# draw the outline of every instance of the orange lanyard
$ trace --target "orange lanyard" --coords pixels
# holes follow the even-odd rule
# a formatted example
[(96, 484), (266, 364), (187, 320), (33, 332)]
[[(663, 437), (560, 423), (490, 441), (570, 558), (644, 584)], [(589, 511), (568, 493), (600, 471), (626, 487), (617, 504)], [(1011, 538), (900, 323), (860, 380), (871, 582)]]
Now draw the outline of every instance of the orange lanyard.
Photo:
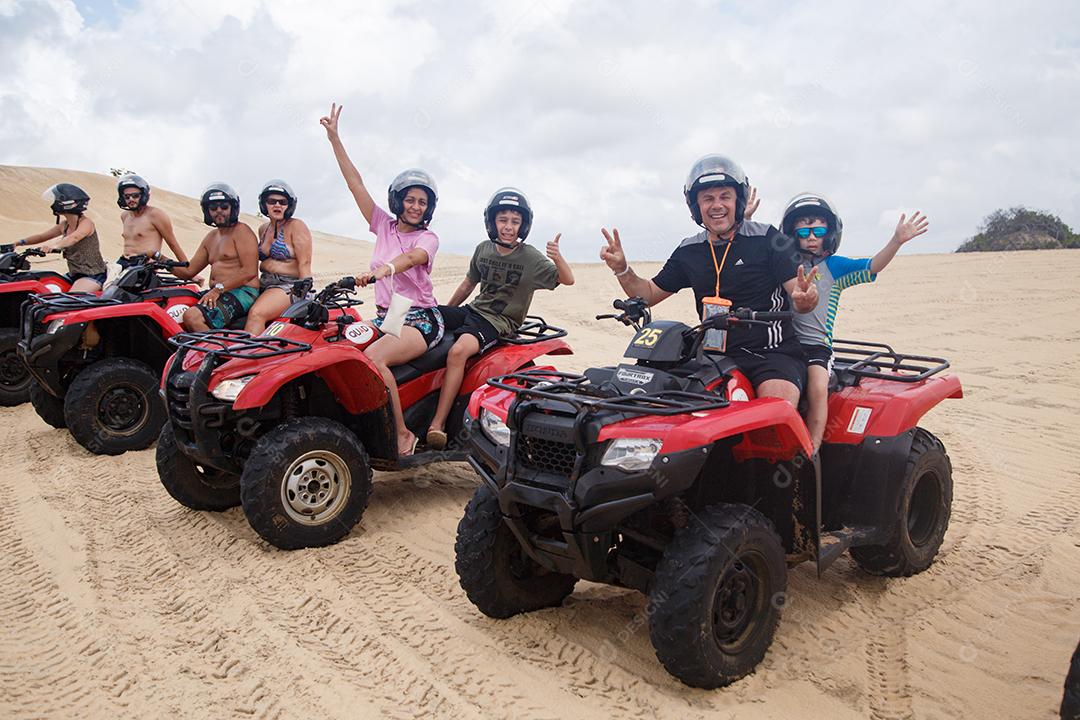
[(707, 238), (706, 240), (709, 246), (715, 269), (716, 267), (716, 289), (715, 293), (716, 297), (719, 297), (721, 274), (722, 269), (726, 261), (727, 256), (733, 241), (727, 241), (722, 260), (718, 264), (714, 247), (712, 242)]

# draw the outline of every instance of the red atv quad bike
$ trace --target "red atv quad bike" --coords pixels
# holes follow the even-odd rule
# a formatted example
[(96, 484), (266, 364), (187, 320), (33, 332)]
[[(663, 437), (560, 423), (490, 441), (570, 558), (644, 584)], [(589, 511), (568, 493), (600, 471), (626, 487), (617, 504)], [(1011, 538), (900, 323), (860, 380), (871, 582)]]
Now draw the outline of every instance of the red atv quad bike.
[(691, 328), (679, 322), (653, 321), (643, 299), (615, 301), (618, 320), (638, 330), (625, 355), (637, 363), (587, 370), (582, 376), (538, 368), (494, 378), (471, 398), (465, 422), (472, 451), (470, 462), (483, 480), (459, 523), (455, 567), (468, 598), (485, 614), (498, 619), (562, 603), (580, 579), (637, 589), (648, 596), (650, 635), (658, 658), (670, 673), (688, 685), (714, 689), (752, 672), (769, 648), (784, 605), (788, 566), (814, 560), (820, 574), (846, 550), (865, 571), (903, 577), (926, 569), (937, 554), (949, 521), (952, 493), (951, 465), (942, 443), (915, 423), (943, 398), (962, 397), (958, 378), (942, 374), (947, 360), (901, 354), (882, 344), (836, 341), (836, 374), (830, 390), (828, 429), (818, 462), (802, 417), (788, 402), (774, 398), (756, 398), (748, 380), (727, 356), (701, 352), (705, 330), (791, 318), (791, 313), (738, 311)]
[(0, 406), (13, 406), (27, 402), (33, 381), (31, 375), (18, 355), (20, 307), (30, 294), (66, 292), (72, 283), (67, 276), (53, 271), (32, 270), (28, 257), (43, 257), (47, 254), (40, 249), (29, 248), (21, 252), (11, 251), (0, 253)]
[(165, 422), (165, 410), (157, 395), (160, 372), (173, 349), (166, 341), (181, 330), (179, 323), (187, 309), (198, 300), (197, 286), (162, 272), (187, 263), (146, 259), (128, 268), (102, 294), (56, 293), (30, 296), (23, 304), (18, 354), (36, 382), (30, 387), (30, 399), (41, 418), (56, 428), (68, 428), (77, 442), (93, 453), (113, 455), (149, 447)]
[[(547, 325), (542, 318), (530, 318), (517, 334), (469, 363), (447, 430), (451, 442), (446, 449), (399, 457), (387, 388), (363, 350), (377, 339), (377, 331), (359, 321), (352, 277), (332, 283), (313, 298), (296, 303), (260, 337), (241, 332), (182, 334), (172, 340), (179, 349), (162, 378), (170, 422), (162, 429), (157, 449), (158, 475), (169, 494), (189, 509), (221, 511), (241, 504), (251, 526), (266, 541), (283, 550), (337, 543), (360, 521), (372, 490), (372, 469), (398, 470), (438, 461), (466, 459), (468, 451), (460, 445), (462, 418), (470, 394), (490, 377), (525, 369), (542, 354), (570, 354), (564, 330)], [(407, 427), (422, 438), (435, 411), (448, 353), (454, 341), (450, 336), (418, 359), (394, 369)]]

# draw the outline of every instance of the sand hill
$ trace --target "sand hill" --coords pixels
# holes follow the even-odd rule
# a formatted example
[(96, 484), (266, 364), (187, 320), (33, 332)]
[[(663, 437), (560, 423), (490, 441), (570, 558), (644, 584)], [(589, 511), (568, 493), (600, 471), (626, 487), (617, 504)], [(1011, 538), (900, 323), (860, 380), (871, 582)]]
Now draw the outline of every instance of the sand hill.
[[(898, 581), (865, 576), (845, 556), (819, 580), (808, 564), (791, 571), (788, 603), (773, 647), (756, 673), (724, 690), (705, 692), (684, 687), (661, 669), (649, 644), (644, 597), (631, 591), (582, 583), (563, 607), (505, 621), (485, 619), (464, 598), (453, 568), (455, 527), (477, 481), (467, 466), (454, 464), (377, 476), (375, 493), (361, 526), (335, 547), (286, 553), (260, 542), (238, 509), (221, 514), (191, 512), (172, 501), (157, 481), (153, 449), (110, 459), (89, 455), (64, 432), (46, 427), (28, 406), (0, 409), (0, 434), (12, 438), (0, 477), (0, 603), (5, 621), (0, 644), (0, 717), (353, 718), (357, 717), (930, 718), (1055, 718), (1069, 658), (1080, 636), (1080, 432), (1080, 299), (1072, 289), (1080, 272), (1080, 252), (1045, 251), (899, 257), (875, 285), (848, 291), (841, 311), (839, 335), (887, 341), (902, 350), (949, 356), (967, 394), (932, 411), (922, 423), (945, 441), (956, 473), (953, 517), (939, 560), (927, 573)], [(568, 370), (614, 360), (628, 339), (623, 328), (593, 320), (618, 292), (606, 267), (581, 265), (576, 286), (538, 295), (535, 310), (567, 327), (577, 355), (557, 361)], [(119, 224), (112, 178), (80, 173), (0, 167), (0, 237), (14, 239), (50, 221), (38, 196), (46, 186), (67, 179), (80, 183), (96, 198), (90, 210), (110, 253), (119, 247)], [(315, 265), (323, 276), (339, 275), (364, 264), (370, 244), (318, 234)], [(155, 190), (154, 202), (171, 213), (185, 247), (192, 248), (204, 232), (194, 200)], [(446, 298), (462, 276), (463, 258), (440, 258), (437, 295)], [(660, 307), (670, 317), (689, 317), (693, 301), (680, 295)]]

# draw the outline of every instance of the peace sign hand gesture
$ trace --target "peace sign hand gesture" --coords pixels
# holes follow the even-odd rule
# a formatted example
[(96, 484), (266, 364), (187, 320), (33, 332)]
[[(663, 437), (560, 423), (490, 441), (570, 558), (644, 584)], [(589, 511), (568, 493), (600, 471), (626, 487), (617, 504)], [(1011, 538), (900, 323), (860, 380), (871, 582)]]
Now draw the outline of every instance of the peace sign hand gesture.
[(625, 271), (628, 264), (622, 247), (618, 229), (613, 229), (610, 234), (607, 229), (602, 228), (602, 233), (606, 241), (606, 245), (602, 246), (600, 253), (601, 260), (605, 262), (610, 269), (617, 274)]
[(760, 203), (760, 200), (757, 195), (756, 187), (751, 186), (749, 190), (746, 206), (744, 212), (744, 220), (750, 220), (758, 208)]
[(798, 268), (794, 286), (790, 291), (791, 298), (797, 309), (805, 307), (812, 308), (816, 306), (818, 299), (818, 290), (816, 285), (812, 276), (807, 276), (803, 266), (801, 264)]
[(320, 124), (326, 129), (327, 137), (332, 141), (338, 138), (338, 122), (343, 106), (337, 106), (336, 103), (332, 103), (331, 111), (328, 116), (323, 116), (320, 120)]

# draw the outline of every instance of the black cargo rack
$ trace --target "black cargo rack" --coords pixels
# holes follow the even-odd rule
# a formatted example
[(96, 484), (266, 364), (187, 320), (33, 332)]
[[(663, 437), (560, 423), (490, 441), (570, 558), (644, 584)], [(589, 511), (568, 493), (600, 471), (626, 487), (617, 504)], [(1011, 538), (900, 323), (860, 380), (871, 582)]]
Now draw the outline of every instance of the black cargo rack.
[(939, 373), (950, 367), (949, 361), (944, 358), (901, 353), (884, 343), (835, 339), (833, 343), (834, 360), (837, 373), (846, 373), (859, 377), (868, 377), (906, 383), (915, 383)]
[(28, 299), (34, 304), (46, 306), (52, 311), (62, 311), (123, 304), (120, 300), (102, 297), (92, 293), (53, 293), (33, 295)]
[(205, 353), (220, 358), (262, 359), (311, 350), (310, 344), (292, 340), (267, 336), (254, 336), (242, 330), (218, 330), (209, 332), (180, 333), (169, 339), (169, 343), (183, 351), (193, 351)]
[(526, 321), (518, 329), (514, 336), (502, 339), (501, 342), (513, 345), (526, 345), (557, 338), (565, 337), (568, 333), (565, 329), (548, 324), (542, 317), (531, 315), (526, 317)]
[(521, 398), (542, 398), (566, 403), (579, 412), (584, 411), (606, 410), (631, 414), (669, 416), (728, 407), (728, 399), (718, 396), (674, 390), (611, 397), (599, 394), (594, 386), (588, 385), (585, 376), (565, 372), (542, 370), (527, 370), (488, 379), (488, 385), (513, 392)]

